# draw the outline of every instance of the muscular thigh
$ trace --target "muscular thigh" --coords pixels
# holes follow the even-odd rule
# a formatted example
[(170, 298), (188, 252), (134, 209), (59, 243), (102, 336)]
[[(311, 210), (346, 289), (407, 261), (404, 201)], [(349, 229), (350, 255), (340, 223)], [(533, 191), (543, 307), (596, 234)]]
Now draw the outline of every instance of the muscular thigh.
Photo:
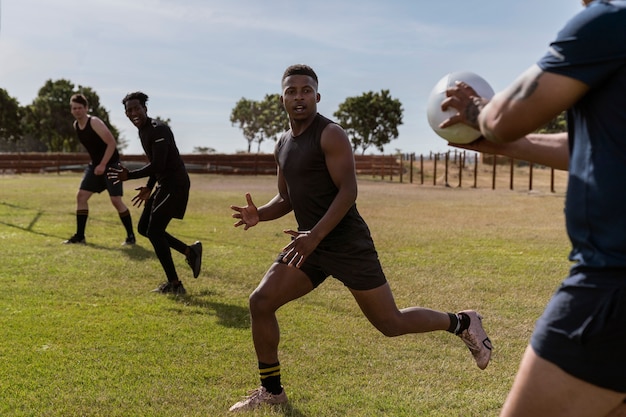
[(276, 261), (269, 269), (251, 296), (251, 301), (258, 303), (265, 303), (276, 309), (290, 301), (301, 297), (307, 294), (315, 288), (311, 281), (304, 272), (297, 268)]

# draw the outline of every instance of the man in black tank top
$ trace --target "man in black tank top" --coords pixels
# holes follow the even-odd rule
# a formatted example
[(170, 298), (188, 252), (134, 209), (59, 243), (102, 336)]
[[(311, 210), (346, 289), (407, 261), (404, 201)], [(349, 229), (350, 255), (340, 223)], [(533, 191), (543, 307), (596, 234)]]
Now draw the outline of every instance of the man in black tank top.
[(135, 244), (135, 239), (130, 211), (122, 200), (123, 190), (122, 183), (114, 184), (105, 174), (109, 166), (117, 166), (120, 159), (115, 138), (102, 120), (97, 117), (88, 115), (88, 102), (83, 94), (74, 94), (70, 99), (71, 112), (75, 119), (73, 124), (79, 140), (90, 155), (91, 161), (85, 170), (76, 198), (77, 202), (76, 219), (76, 233), (69, 239), (62, 243), (69, 244), (86, 244), (85, 230), (89, 212), (88, 201), (94, 193), (99, 193), (106, 189), (109, 194), (111, 202), (115, 208), (126, 231), (126, 238), (122, 245), (130, 245)]
[(279, 328), (275, 313), (281, 306), (310, 292), (331, 275), (342, 282), (352, 294), (366, 317), (383, 334), (390, 337), (411, 333), (420, 333), (444, 330), (459, 336), (470, 350), (479, 368), (484, 369), (488, 364), (491, 354), (491, 343), (481, 324), (481, 316), (473, 310), (466, 310), (455, 314), (418, 307), (398, 309), (380, 264), (368, 227), (356, 209), (357, 183), (351, 144), (344, 130), (338, 125), (317, 113), (317, 104), (320, 99), (317, 76), (309, 66), (296, 65), (288, 67), (283, 76), (281, 100), (289, 116), (291, 129), (282, 135), (275, 147), (278, 193), (272, 200), (257, 209), (250, 195), (246, 194), (247, 206), (231, 206), (236, 227), (243, 225), (245, 230), (263, 221), (274, 220), (293, 211), (298, 224), (298, 230), (287, 230), (292, 240), (282, 250), (250, 297), (249, 306), (252, 319), (252, 334), (258, 361), (261, 386), (248, 396), (231, 407), (230, 411), (249, 410), (265, 404), (279, 404), (288, 401), (280, 380), (280, 365), (278, 357)]

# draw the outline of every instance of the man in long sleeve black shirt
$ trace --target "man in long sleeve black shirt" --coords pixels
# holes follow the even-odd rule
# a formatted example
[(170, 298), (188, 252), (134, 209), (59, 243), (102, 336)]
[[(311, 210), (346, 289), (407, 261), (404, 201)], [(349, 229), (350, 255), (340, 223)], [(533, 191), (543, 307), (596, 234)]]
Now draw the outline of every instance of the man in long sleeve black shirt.
[[(177, 274), (171, 253), (171, 248), (185, 255), (196, 279), (199, 274), (201, 266), (202, 246), (200, 241), (187, 245), (165, 231), (172, 218), (183, 219), (186, 210), (189, 194), (190, 182), (189, 177), (176, 145), (172, 131), (166, 124), (148, 117), (146, 103), (149, 97), (140, 91), (127, 94), (123, 101), (127, 117), (137, 127), (143, 148), (149, 160), (148, 164), (136, 170), (130, 171), (123, 167), (119, 169), (111, 168), (108, 174), (110, 178), (120, 181), (149, 177), (146, 186), (140, 187), (138, 195), (133, 198), (133, 205), (141, 206), (145, 201), (145, 206), (138, 225), (138, 230), (141, 235), (148, 237), (165, 272), (167, 280), (153, 291), (163, 293), (186, 294), (185, 289)], [(154, 193), (151, 192), (156, 183), (158, 184)]]

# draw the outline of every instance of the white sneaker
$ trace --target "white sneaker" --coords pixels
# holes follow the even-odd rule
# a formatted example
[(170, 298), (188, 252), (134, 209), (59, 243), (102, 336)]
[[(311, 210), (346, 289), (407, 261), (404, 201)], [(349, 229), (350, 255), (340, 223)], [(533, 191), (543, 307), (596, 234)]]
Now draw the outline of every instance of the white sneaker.
[(476, 311), (470, 310), (466, 310), (460, 312), (470, 317), (470, 323), (469, 327), (458, 335), (463, 341), (469, 349), (480, 369), (485, 369), (489, 363), (493, 347), (490, 340), (482, 326), (482, 318)]
[(276, 395), (271, 393), (262, 386), (254, 390), (248, 392), (248, 396), (243, 399), (232, 406), (228, 411), (234, 412), (251, 410), (262, 406), (263, 404), (272, 405), (284, 404), (288, 401), (284, 388), (281, 393)]

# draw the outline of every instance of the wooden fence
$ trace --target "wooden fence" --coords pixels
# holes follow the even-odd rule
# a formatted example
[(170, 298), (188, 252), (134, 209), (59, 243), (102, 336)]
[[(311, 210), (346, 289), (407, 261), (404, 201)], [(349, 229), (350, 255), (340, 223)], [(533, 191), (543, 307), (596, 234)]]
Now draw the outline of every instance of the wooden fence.
[[(189, 172), (196, 173), (243, 175), (276, 175), (276, 163), (272, 154), (186, 154), (181, 156)], [(90, 161), (88, 153), (5, 153), (0, 155), (0, 173), (34, 173), (71, 171), (82, 172)], [(355, 156), (357, 175), (368, 175), (399, 176), (402, 166), (396, 156), (380, 155)], [(122, 164), (132, 169), (147, 163), (147, 158), (143, 155), (121, 155)]]
[[(507, 187), (512, 190), (522, 181), (523, 187), (532, 190), (538, 187), (547, 188), (552, 192), (564, 190), (566, 185), (566, 174), (561, 171), (557, 172), (551, 169), (499, 156), (483, 155), (468, 151), (454, 150), (444, 153), (431, 153), (427, 155), (404, 154), (392, 155), (355, 155), (357, 175), (395, 182), (449, 187), (498, 188)], [(189, 172), (196, 173), (231, 175), (276, 175), (276, 165), (272, 154), (186, 154), (181, 156)], [(90, 159), (88, 153), (0, 153), (0, 173), (28, 173), (73, 171), (82, 172)], [(130, 169), (139, 167), (148, 162), (144, 155), (121, 155), (122, 163)]]

